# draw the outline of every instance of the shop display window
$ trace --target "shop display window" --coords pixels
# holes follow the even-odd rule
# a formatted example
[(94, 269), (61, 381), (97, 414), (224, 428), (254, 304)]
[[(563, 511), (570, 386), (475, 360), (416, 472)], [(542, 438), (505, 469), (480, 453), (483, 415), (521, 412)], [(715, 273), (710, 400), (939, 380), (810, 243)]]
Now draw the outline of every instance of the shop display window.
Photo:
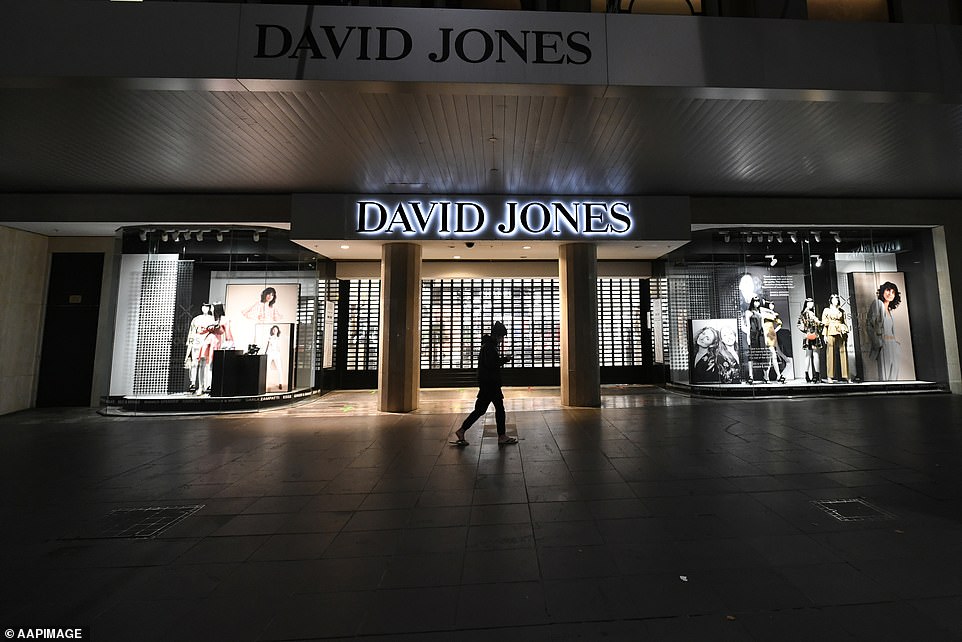
[[(696, 231), (690, 244), (669, 256), (661, 282), (653, 290), (653, 303), (666, 318), (656, 337), (672, 383), (717, 389), (764, 386), (794, 386), (809, 390), (834, 385), (836, 392), (885, 385), (936, 383), (947, 380), (932, 230), (913, 228), (855, 229), (797, 228), (733, 228)], [(662, 297), (667, 295), (667, 306), (662, 310)]]
[(317, 257), (288, 240), (286, 231), (265, 228), (217, 227), (171, 228), (128, 228), (120, 231), (122, 247), (110, 388), (111, 397), (134, 398), (219, 398), (287, 393), (312, 389), (317, 353)]

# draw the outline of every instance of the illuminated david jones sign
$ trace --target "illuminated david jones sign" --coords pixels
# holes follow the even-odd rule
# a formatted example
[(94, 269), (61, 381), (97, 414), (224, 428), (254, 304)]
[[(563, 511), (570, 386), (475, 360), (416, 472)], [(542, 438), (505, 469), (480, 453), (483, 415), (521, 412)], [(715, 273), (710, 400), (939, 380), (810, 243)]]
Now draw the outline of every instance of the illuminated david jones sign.
[(622, 201), (504, 201), (502, 207), (493, 207), (489, 204), (467, 200), (400, 201), (391, 203), (377, 200), (358, 200), (356, 204), (355, 233), (366, 237), (381, 237), (398, 235), (421, 237), (449, 237), (512, 238), (517, 236), (608, 237), (630, 237), (634, 222), (630, 204)]

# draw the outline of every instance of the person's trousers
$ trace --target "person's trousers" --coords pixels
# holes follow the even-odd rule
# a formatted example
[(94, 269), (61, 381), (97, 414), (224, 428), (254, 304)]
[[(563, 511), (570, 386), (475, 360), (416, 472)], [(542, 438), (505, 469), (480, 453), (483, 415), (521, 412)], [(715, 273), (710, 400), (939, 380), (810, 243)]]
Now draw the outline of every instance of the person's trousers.
[(839, 360), (841, 371), (841, 379), (848, 380), (847, 338), (847, 335), (827, 335), (826, 339), (827, 355), (827, 377), (830, 379), (836, 378), (835, 373), (835, 356), (836, 342), (838, 346)]
[(503, 400), (503, 398), (496, 398), (479, 396), (476, 402), (474, 410), (468, 416), (461, 425), (461, 430), (465, 431), (486, 412), (489, 404), (494, 404), (497, 429), (497, 433), (499, 436), (507, 434), (505, 426), (506, 420), (506, 415)]

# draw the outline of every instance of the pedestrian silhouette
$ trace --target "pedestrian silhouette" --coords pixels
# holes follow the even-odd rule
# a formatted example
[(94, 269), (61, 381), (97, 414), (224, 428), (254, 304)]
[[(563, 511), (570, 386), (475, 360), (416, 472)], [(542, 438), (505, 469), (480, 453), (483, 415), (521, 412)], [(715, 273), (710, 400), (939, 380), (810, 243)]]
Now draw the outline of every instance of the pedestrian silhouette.
[(479, 391), (474, 409), (466, 418), (459, 429), (455, 432), (456, 438), (452, 443), (458, 446), (468, 446), (468, 442), (464, 439), (466, 431), (486, 412), (490, 403), (494, 405), (499, 445), (516, 444), (518, 441), (516, 437), (506, 435), (505, 422), (506, 418), (502, 392), (501, 366), (512, 360), (512, 356), (502, 356), (499, 348), (507, 333), (506, 327), (498, 320), (493, 326), (491, 333), (482, 335), (482, 345), (478, 357), (478, 377)]

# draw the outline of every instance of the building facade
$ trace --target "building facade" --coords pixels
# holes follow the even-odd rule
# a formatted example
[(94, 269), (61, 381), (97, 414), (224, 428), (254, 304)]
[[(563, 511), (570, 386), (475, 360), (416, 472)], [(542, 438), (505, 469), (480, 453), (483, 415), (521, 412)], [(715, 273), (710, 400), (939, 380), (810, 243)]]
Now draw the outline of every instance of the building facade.
[[(480, 333), (495, 320), (511, 320), (517, 382), (558, 383), (566, 405), (598, 405), (601, 383), (671, 383), (719, 394), (764, 394), (756, 384), (770, 382), (812, 393), (816, 381), (836, 381), (836, 392), (927, 385), (962, 391), (959, 361), (960, 233), (962, 38), (956, 2), (635, 3), (629, 7), (545, 6), (542, 11), (168, 2), (122, 3), (77, 1), (7, 3), (0, 42), (0, 290), (7, 298), (0, 324), (11, 355), (0, 372), (0, 413), (41, 405), (101, 405), (101, 399), (274, 397), (282, 401), (336, 386), (377, 386), (383, 411), (413, 410), (421, 386), (465, 383)], [(812, 299), (817, 326), (800, 323), (806, 299)]]

